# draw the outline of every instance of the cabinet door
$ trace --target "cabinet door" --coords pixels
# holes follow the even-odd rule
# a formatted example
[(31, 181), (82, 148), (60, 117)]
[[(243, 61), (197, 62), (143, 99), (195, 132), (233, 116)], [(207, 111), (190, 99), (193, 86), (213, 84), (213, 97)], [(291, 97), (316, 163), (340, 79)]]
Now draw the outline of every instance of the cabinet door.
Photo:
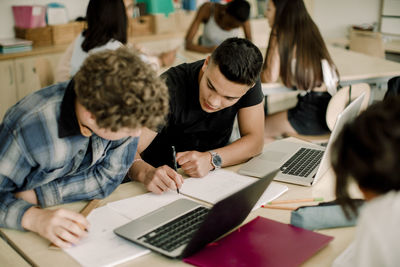
[(15, 104), (17, 100), (16, 79), (15, 75), (14, 62), (13, 60), (5, 60), (0, 62), (0, 121), (1, 121), (8, 108)]
[(35, 66), (35, 61), (37, 57), (25, 57), (23, 58), (15, 59), (16, 76), (17, 84), (17, 96), (18, 100), (22, 99), (25, 96), (39, 89), (40, 89), (40, 84), (39, 79), (36, 73)]

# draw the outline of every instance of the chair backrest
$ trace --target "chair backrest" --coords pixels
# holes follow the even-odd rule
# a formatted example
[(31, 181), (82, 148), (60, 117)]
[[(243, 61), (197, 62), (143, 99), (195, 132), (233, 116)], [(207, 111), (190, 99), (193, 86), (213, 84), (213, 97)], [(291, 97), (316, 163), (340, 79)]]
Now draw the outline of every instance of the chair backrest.
[(41, 88), (43, 88), (50, 85), (54, 83), (54, 72), (49, 60), (48, 59), (43, 57), (38, 57), (35, 62), (35, 66), (36, 74), (38, 75), (40, 83)]
[(350, 42), (349, 46), (350, 50), (376, 57), (385, 58), (385, 51), (381, 33), (379, 32), (363, 31), (351, 29), (350, 34)]
[(366, 83), (355, 84), (351, 85), (351, 91), (349, 85), (338, 90), (338, 91), (331, 99), (328, 104), (326, 115), (326, 121), (329, 128), (331, 132), (335, 124), (338, 116), (345, 108), (350, 102), (359, 96), (363, 93), (365, 93), (365, 97), (361, 106), (360, 111), (361, 112), (367, 108), (369, 104), (370, 100), (371, 93), (370, 86)]

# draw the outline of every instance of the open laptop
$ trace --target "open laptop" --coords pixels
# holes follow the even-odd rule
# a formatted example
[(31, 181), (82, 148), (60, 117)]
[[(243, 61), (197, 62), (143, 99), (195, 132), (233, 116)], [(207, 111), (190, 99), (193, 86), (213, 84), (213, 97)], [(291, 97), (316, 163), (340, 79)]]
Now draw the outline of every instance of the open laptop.
[(302, 185), (311, 186), (321, 178), (330, 167), (330, 152), (332, 144), (346, 123), (354, 119), (357, 115), (360, 109), (365, 93), (364, 93), (351, 102), (338, 116), (333, 130), (332, 131), (326, 148), (324, 147), (309, 143), (308, 144), (292, 142), (287, 140), (283, 140), (275, 141), (265, 147), (261, 154), (253, 158), (242, 166), (238, 172), (241, 174), (257, 177), (261, 177), (272, 170), (281, 169), (274, 180)]
[(259, 180), (218, 202), (210, 209), (197, 202), (187, 199), (179, 199), (165, 206), (115, 229), (114, 232), (118, 235), (150, 249), (172, 258), (183, 258), (191, 255), (198, 251), (206, 245), (241, 224), (251, 211), (258, 200), (271, 182), (279, 170), (275, 170), (270, 173)]

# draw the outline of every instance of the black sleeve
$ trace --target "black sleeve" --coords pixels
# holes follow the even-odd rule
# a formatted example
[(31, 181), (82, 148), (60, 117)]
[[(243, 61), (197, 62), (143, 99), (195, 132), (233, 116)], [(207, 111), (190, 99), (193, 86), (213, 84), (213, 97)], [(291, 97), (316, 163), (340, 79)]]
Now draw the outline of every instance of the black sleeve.
[(247, 92), (238, 102), (239, 109), (240, 108), (242, 108), (256, 105), (262, 102), (264, 98), (264, 95), (262, 91), (260, 79), (258, 79), (255, 85), (247, 91)]

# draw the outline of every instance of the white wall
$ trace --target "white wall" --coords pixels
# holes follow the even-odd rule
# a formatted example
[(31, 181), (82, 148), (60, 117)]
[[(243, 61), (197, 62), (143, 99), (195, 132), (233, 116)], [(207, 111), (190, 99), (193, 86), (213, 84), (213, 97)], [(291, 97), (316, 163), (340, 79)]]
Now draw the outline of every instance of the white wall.
[(0, 27), (0, 38), (5, 38), (14, 37), (14, 22), (11, 5), (45, 5), (49, 3), (53, 3), (55, 2), (63, 4), (67, 7), (70, 19), (72, 20), (79, 16), (84, 16), (86, 11), (87, 3), (88, 5), (89, 0), (0, 0), (0, 16), (1, 20)]
[(348, 32), (348, 28), (350, 25), (367, 23), (371, 24), (379, 22), (380, 2), (382, 0), (314, 0), (313, 7), (313, 17), (321, 32), (324, 38), (333, 38), (346, 36)]

